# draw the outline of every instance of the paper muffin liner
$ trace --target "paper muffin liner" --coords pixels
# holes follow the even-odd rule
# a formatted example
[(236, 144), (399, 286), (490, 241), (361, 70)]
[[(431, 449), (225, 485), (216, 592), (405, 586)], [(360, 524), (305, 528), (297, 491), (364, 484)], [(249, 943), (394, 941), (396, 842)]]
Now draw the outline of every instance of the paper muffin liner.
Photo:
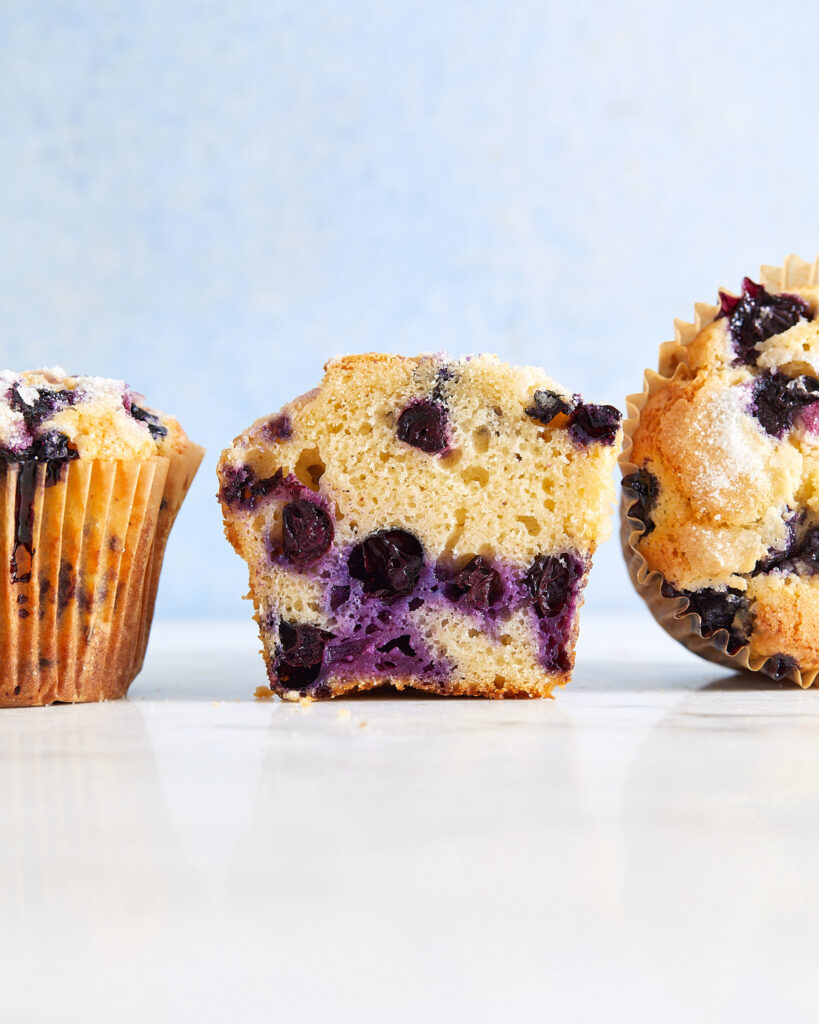
[[(762, 672), (777, 679), (787, 679), (807, 688), (813, 684), (819, 671), (793, 669), (782, 675), (775, 657), (752, 654), (749, 646), (745, 645), (729, 653), (729, 633), (723, 629), (706, 638), (701, 635), (701, 617), (689, 609), (689, 600), (683, 596), (665, 597), (662, 592), (664, 577), (660, 571), (651, 569), (636, 545), (645, 530), (640, 521), (629, 516), (628, 511), (635, 499), (623, 491), (621, 497), (621, 544), (631, 580), (658, 623), (676, 640), (693, 652), (710, 661), (738, 671)], [(624, 478), (641, 468), (631, 461), (634, 434), (649, 398), (686, 373), (684, 364), (672, 366), (671, 354), (681, 345), (686, 346), (715, 319), (721, 307), (715, 305), (696, 303), (694, 323), (675, 320), (675, 340), (661, 344), (659, 354), (659, 372), (649, 369), (645, 370), (642, 393), (628, 395), (623, 446), (618, 461)], [(761, 283), (768, 289), (778, 291), (815, 285), (819, 279), (819, 258), (810, 264), (791, 254), (781, 268), (764, 266), (760, 270)]]
[(76, 460), (59, 467), (52, 463), (9, 463), (0, 479), (0, 566), (4, 570), (0, 589), (0, 707), (104, 700), (123, 696), (143, 664), (165, 545), (174, 519), (204, 453), (195, 445), (183, 453), (141, 460)]

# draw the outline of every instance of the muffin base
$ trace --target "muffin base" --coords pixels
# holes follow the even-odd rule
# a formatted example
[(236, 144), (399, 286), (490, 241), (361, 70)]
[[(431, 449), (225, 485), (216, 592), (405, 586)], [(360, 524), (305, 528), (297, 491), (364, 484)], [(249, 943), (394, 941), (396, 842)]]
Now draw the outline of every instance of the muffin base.
[(77, 460), (60, 468), (45, 464), (9, 464), (0, 483), (0, 564), (5, 568), (0, 593), (0, 707), (7, 707), (104, 700), (123, 696), (143, 664), (164, 549), (174, 519), (204, 453), (196, 445), (176, 456), (125, 461)]

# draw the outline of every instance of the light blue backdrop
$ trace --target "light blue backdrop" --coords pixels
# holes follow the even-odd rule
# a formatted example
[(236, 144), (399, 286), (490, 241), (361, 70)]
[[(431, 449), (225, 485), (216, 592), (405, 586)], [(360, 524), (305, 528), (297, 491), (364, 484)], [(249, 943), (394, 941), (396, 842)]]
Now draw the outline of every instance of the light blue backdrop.
[[(357, 0), (48, 3), (6, 1), (0, 8), (0, 362), (12, 368), (59, 363), (72, 370), (124, 377), (154, 404), (173, 413), (210, 452), (172, 538), (159, 601), (164, 615), (243, 615), (244, 569), (222, 539), (213, 468), (220, 448), (253, 419), (315, 383), (325, 358), (340, 351), (494, 350), (507, 359), (543, 364), (553, 377), (593, 399), (622, 405), (678, 315), (793, 249), (811, 259), (819, 249), (815, 99), (819, 7), (813, 3), (605, 2)], [(588, 598), (595, 607), (620, 607), (632, 600), (614, 541), (601, 551)]]

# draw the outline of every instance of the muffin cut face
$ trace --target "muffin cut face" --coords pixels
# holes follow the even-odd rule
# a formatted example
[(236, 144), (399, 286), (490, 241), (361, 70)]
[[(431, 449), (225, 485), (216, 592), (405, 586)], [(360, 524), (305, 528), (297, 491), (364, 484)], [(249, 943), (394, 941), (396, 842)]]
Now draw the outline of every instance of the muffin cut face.
[(698, 307), (700, 329), (661, 349), (660, 372), (667, 380), (655, 382), (635, 428), (629, 461), (638, 468), (623, 479), (627, 516), (636, 532), (631, 537), (632, 547), (663, 577), (662, 594), (667, 598), (686, 598), (688, 611), (697, 613), (700, 635), (733, 656), (744, 647), (770, 676), (795, 679), (819, 669), (819, 323), (819, 293), (811, 267), (798, 262), (799, 285), (776, 288), (782, 277), (759, 284), (745, 278), (739, 296), (721, 293), (719, 307)]
[(385, 684), (420, 687), (444, 694), (543, 696), (570, 678), (577, 627), (576, 616), (595, 545), (607, 534), (612, 471), (620, 432), (620, 414), (610, 406), (590, 406), (556, 386), (540, 370), (507, 366), (489, 355), (454, 361), (442, 356), (365, 355), (331, 360), (321, 386), (272, 417), (259, 420), (224, 452), (219, 464), (220, 496), (228, 538), (250, 567), (250, 586), (272, 690), (288, 697), (326, 697)]

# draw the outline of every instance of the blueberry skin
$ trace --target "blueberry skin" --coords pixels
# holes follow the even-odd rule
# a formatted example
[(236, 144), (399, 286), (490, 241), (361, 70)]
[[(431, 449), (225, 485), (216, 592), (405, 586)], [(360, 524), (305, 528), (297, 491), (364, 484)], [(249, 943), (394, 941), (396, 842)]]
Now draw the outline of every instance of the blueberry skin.
[(348, 568), (351, 576), (361, 582), (364, 592), (387, 600), (409, 595), (418, 584), (424, 564), (424, 552), (420, 541), (410, 532), (399, 529), (388, 529), (371, 534), (352, 549), (348, 558)]
[(755, 365), (759, 354), (754, 347), (768, 339), (789, 329), (801, 320), (811, 318), (810, 308), (803, 300), (795, 296), (784, 294), (775, 295), (768, 292), (759, 284), (747, 277), (743, 280), (741, 296), (733, 296), (720, 292), (720, 312), (717, 319), (727, 317), (729, 321), (729, 330), (736, 356), (736, 364)]
[(398, 439), (428, 454), (442, 453), (448, 447), (449, 441), (448, 415), (442, 402), (423, 399), (409, 405), (399, 416), (397, 426), (397, 435)]

